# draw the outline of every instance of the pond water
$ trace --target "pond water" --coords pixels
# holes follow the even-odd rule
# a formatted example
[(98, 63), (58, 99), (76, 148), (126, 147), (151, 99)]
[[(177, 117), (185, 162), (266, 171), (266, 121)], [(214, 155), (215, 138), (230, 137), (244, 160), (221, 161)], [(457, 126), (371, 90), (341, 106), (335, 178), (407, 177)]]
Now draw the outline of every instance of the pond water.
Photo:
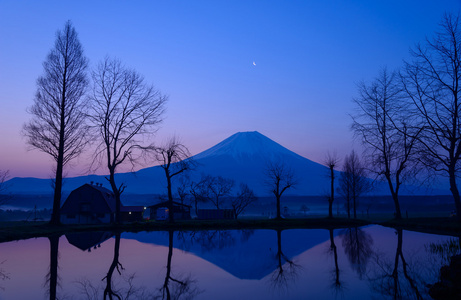
[(280, 231), (272, 230), (246, 230), (179, 232), (150, 232), (113, 234), (108, 232), (69, 234), (61, 237), (28, 239), (0, 244), (0, 299), (105, 299), (142, 299), (429, 299), (427, 285), (437, 282), (441, 266), (448, 263), (449, 257), (459, 251), (459, 238), (391, 229), (378, 226), (359, 228), (327, 230), (292, 229)]

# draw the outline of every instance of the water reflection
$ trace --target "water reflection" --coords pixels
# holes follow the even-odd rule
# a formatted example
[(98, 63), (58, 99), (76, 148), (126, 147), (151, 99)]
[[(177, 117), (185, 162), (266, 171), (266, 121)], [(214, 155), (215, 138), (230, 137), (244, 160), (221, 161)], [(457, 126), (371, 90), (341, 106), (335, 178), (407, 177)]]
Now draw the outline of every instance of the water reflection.
[(294, 284), (298, 276), (298, 272), (301, 266), (297, 264), (292, 260), (283, 252), (282, 247), (282, 230), (276, 230), (277, 234), (277, 251), (276, 253), (277, 267), (271, 275), (270, 280), (272, 288), (279, 291), (288, 290), (289, 284)]
[(357, 227), (343, 229), (342, 236), (342, 244), (346, 255), (350, 263), (353, 270), (358, 274), (360, 279), (362, 279), (366, 272), (368, 262), (373, 252), (372, 248), (373, 242), (371, 235), (367, 233), (363, 230)]
[(425, 248), (429, 253), (439, 258), (440, 262), (440, 268), (437, 272), (441, 275), (437, 277), (440, 279), (433, 284), (430, 284), (429, 294), (433, 299), (440, 300), (461, 299), (461, 257), (460, 253), (461, 247), (461, 237), (453, 238), (443, 242), (431, 243)]
[(460, 239), (371, 226), (365, 228), (306, 230), (223, 230), (188, 232), (171, 231), (163, 232), (119, 233), (88, 233), (67, 235), (61, 239), (56, 236), (0, 244), (1, 259), (0, 264), (0, 299), (36, 299), (39, 294), (51, 299), (307, 299), (429, 299), (428, 284), (434, 285), (439, 279), (440, 267), (449, 263), (453, 255), (459, 254)]
[(410, 265), (405, 258), (402, 248), (403, 242), (403, 233), (402, 229), (396, 229), (397, 241), (397, 246), (393, 262), (386, 260), (386, 255), (383, 253), (377, 252), (375, 258), (376, 267), (374, 269), (374, 274), (371, 275), (369, 279), (374, 290), (381, 295), (393, 299), (423, 299), (421, 292), (424, 288), (424, 282), (420, 276), (422, 274), (422, 270), (418, 270), (416, 269), (422, 265), (414, 262), (414, 266)]
[(48, 292), (50, 300), (54, 300), (57, 299), (58, 274), (58, 263), (59, 241), (59, 236), (49, 236), (50, 252), (50, 260), (49, 271), (46, 277), (46, 281), (49, 288)]
[(334, 230), (329, 228), (330, 245), (329, 249), (332, 254), (333, 254), (334, 262), (334, 269), (333, 274), (334, 274), (331, 286), (335, 294), (339, 294), (343, 290), (344, 286), (340, 279), (340, 271), (338, 262), (338, 258), (337, 247), (334, 240)]
[[(173, 243), (174, 231), (168, 231), (169, 241), (166, 272), (164, 283), (161, 289), (161, 297), (158, 297), (158, 299), (176, 300), (177, 299), (194, 299), (197, 295), (201, 293), (197, 286), (197, 282), (193, 279), (191, 275), (185, 275), (172, 276), (172, 265), (173, 247)], [(184, 237), (184, 234), (180, 233), (179, 236)]]

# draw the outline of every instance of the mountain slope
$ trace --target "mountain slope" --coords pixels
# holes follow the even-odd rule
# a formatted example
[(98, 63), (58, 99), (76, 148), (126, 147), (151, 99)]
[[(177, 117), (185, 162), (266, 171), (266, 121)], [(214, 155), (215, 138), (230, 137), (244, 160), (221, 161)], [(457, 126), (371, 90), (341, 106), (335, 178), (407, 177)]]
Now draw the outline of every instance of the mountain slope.
[[(198, 180), (203, 173), (235, 179), (237, 185), (241, 183), (247, 183), (259, 196), (268, 195), (267, 188), (264, 184), (265, 176), (264, 172), (268, 162), (275, 160), (281, 161), (293, 170), (298, 179), (296, 189), (290, 190), (286, 193), (301, 195), (316, 195), (324, 193), (328, 187), (328, 171), (326, 167), (311, 161), (289, 150), (258, 132), (240, 132), (233, 135), (214, 146), (192, 157), (197, 163), (197, 168), (189, 174), (192, 180)], [(161, 194), (166, 192), (166, 184), (163, 171), (158, 165), (140, 170), (134, 173), (124, 173), (118, 174), (116, 179), (118, 183), (124, 182), (127, 186), (126, 193), (133, 194)], [(47, 179), (25, 178), (14, 178), (9, 181), (11, 193), (26, 194), (35, 194), (52, 193), (51, 180)], [(85, 183), (92, 181), (107, 184), (105, 176), (90, 175), (65, 179), (63, 192), (67, 193)]]

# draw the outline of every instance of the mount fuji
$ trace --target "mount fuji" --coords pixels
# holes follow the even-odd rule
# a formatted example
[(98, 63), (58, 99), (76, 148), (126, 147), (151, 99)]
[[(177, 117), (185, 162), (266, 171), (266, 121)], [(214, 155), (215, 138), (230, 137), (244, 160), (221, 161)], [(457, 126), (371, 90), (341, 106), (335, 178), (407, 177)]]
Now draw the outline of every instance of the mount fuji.
[[(276, 160), (282, 162), (293, 171), (298, 183), (295, 188), (286, 192), (295, 195), (317, 195), (325, 193), (328, 188), (328, 168), (301, 156), (291, 151), (258, 132), (239, 132), (233, 135), (212, 147), (192, 157), (197, 164), (196, 169), (190, 172), (190, 180), (198, 180), (202, 174), (207, 174), (234, 179), (237, 187), (240, 183), (246, 183), (259, 196), (269, 195), (268, 189), (264, 184), (266, 166), (268, 162)], [(125, 183), (127, 187), (124, 193), (131, 194), (166, 194), (166, 181), (163, 169), (159, 166), (154, 166), (131, 173), (121, 173), (116, 175), (117, 183)], [(49, 179), (26, 178), (13, 178), (8, 183), (10, 187), (10, 192), (14, 194), (47, 194), (52, 192)], [(67, 193), (80, 186), (91, 181), (103, 183), (108, 185), (105, 176), (90, 175), (64, 179), (63, 193)]]

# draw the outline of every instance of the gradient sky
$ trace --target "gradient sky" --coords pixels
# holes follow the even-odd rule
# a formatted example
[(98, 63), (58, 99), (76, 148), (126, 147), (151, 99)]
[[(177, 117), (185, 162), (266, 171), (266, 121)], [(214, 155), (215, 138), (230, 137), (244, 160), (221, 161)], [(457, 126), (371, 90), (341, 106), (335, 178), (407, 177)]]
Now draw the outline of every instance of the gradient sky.
[[(393, 69), (401, 66), (404, 59), (409, 59), (409, 48), (435, 32), (444, 12), (460, 12), (461, 2), (453, 0), (429, 1), (250, 1), (200, 1), (34, 1), (0, 0), (0, 169), (9, 169), (11, 176), (48, 178), (53, 176), (53, 160), (37, 150), (30, 151), (20, 133), (23, 124), (31, 118), (25, 109), (33, 104), (37, 78), (43, 73), (42, 64), (54, 43), (56, 31), (63, 28), (67, 19), (73, 22), (92, 68), (107, 55), (119, 58), (128, 66), (132, 67), (169, 97), (165, 119), (155, 141), (162, 142), (166, 137), (177, 134), (194, 155), (239, 131), (258, 131), (293, 151), (314, 161), (322, 162), (327, 151), (336, 151), (341, 157), (360, 146), (349, 130), (351, 122), (349, 115), (354, 109), (352, 99), (356, 94), (358, 81), (371, 80), (383, 66)], [(70, 176), (84, 174), (90, 152), (86, 154), (67, 167), (66, 174)]]

